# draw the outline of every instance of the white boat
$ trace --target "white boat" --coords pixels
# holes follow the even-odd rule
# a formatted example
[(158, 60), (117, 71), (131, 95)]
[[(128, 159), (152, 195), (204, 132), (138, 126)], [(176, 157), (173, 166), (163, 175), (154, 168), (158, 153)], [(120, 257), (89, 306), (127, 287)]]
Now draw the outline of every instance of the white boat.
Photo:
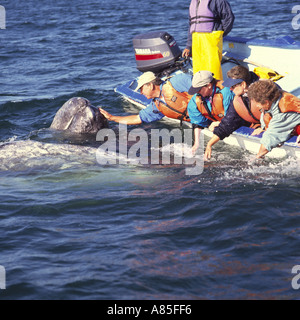
[[(300, 97), (300, 67), (299, 63), (300, 51), (300, 43), (295, 41), (289, 37), (286, 37), (275, 40), (266, 40), (250, 39), (231, 37), (224, 37), (223, 53), (224, 61), (222, 67), (224, 78), (230, 69), (238, 63), (246, 66), (252, 71), (258, 67), (265, 67), (275, 71), (283, 77), (277, 81), (281, 88)], [(236, 146), (255, 154), (258, 152), (260, 145), (260, 139), (262, 135), (258, 136), (251, 136), (253, 129), (246, 127), (241, 127), (230, 136), (223, 141), (230, 145)], [(141, 108), (144, 108), (151, 102), (138, 92), (134, 91), (137, 85), (137, 78), (115, 87), (115, 91), (120, 94), (126, 100)], [(300, 158), (300, 148), (296, 143), (296, 137), (293, 137), (282, 146), (274, 149), (266, 156), (272, 158), (293, 157)], [(210, 137), (214, 134), (207, 129), (202, 130), (206, 136)], [(180, 70), (176, 70), (172, 74), (183, 72)]]
[(245, 65), (252, 71), (257, 67), (266, 67), (272, 69), (284, 77), (276, 82), (285, 90), (292, 93), (298, 97), (300, 94), (300, 66), (299, 62), (300, 54), (300, 43), (295, 41), (289, 37), (285, 37), (274, 40), (268, 40), (250, 39), (231, 37), (225, 37), (224, 42), (223, 49), (225, 57), (231, 57)]

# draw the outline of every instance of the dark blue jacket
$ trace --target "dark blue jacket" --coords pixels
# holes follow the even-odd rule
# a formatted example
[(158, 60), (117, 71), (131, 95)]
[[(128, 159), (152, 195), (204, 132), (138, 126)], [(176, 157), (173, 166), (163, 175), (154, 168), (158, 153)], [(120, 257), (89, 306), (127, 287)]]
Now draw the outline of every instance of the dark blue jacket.
[[(219, 125), (219, 126), (214, 129), (214, 134), (216, 135), (222, 140), (230, 135), (239, 128), (243, 126), (248, 127), (250, 127), (252, 123), (248, 122), (239, 116), (235, 109), (233, 105), (233, 101), (232, 101), (225, 116), (221, 121)], [(248, 97), (246, 96), (242, 96), (242, 100), (249, 110), (250, 110), (250, 102)], [(259, 78), (255, 73), (251, 71), (250, 73), (251, 75), (251, 83), (253, 83), (259, 80)]]
[[(209, 3), (209, 8), (213, 13), (215, 17), (219, 19), (220, 20), (216, 22), (215, 21), (213, 30), (215, 31), (219, 31), (220, 30), (224, 31), (224, 36), (226, 36), (232, 29), (234, 21), (235, 18), (230, 5), (228, 1), (226, 0), (211, 0)], [(191, 49), (192, 45), (192, 35), (189, 31), (188, 35), (188, 39), (187, 43), (186, 48)]]
[[(234, 107), (232, 102), (229, 107), (225, 117), (222, 120), (219, 125), (219, 126), (215, 127), (214, 131), (213, 133), (219, 137), (221, 141), (222, 140), (230, 135), (239, 128), (243, 126), (250, 127), (251, 123), (246, 121), (242, 118), (239, 116)], [(245, 104), (249, 104), (249, 100), (247, 97), (243, 97), (243, 100)]]

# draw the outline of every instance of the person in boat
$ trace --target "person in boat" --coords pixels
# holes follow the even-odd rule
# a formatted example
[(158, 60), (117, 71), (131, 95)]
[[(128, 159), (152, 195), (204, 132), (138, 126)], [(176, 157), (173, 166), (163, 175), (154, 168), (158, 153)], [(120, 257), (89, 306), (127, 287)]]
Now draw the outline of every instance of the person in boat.
[(192, 75), (185, 73), (181, 73), (174, 76), (165, 81), (163, 81), (152, 72), (149, 71), (144, 73), (138, 78), (136, 91), (140, 91), (147, 99), (153, 100), (146, 108), (141, 110), (139, 114), (126, 116), (118, 116), (112, 115), (103, 109), (99, 108), (100, 111), (108, 120), (129, 125), (138, 125), (144, 123), (149, 123), (160, 120), (165, 116), (183, 121), (190, 121), (187, 112), (187, 105), (192, 96), (187, 93), (192, 83)]
[(300, 123), (300, 99), (292, 94), (281, 90), (272, 80), (261, 80), (254, 83), (249, 87), (248, 96), (251, 102), (251, 106), (258, 109), (261, 113), (261, 117), (260, 119), (262, 128), (264, 131), (259, 151), (256, 158), (262, 158), (275, 147), (279, 147), (291, 137), (298, 128), (297, 128)]
[(211, 158), (212, 148), (218, 141), (222, 140), (231, 135), (234, 131), (243, 126), (248, 127), (257, 128), (260, 124), (260, 113), (257, 109), (251, 108), (247, 94), (249, 86), (260, 78), (253, 72), (250, 72), (245, 66), (237, 65), (228, 71), (227, 74), (228, 79), (223, 82), (223, 87), (229, 87), (235, 95), (234, 99), (230, 105), (226, 115), (214, 129), (214, 134), (208, 143), (205, 152), (205, 160), (209, 160)]
[(188, 92), (189, 94), (193, 96), (188, 105), (188, 112), (194, 131), (194, 144), (192, 148), (192, 152), (195, 153), (199, 147), (200, 143), (200, 137), (201, 129), (209, 127), (210, 130), (213, 131), (214, 123), (220, 121), (225, 116), (230, 105), (234, 98), (234, 93), (227, 87), (222, 87), (222, 81), (216, 80), (210, 71), (199, 71), (193, 76), (192, 85)]
[(222, 80), (222, 71), (221, 66), (223, 43), (223, 36), (226, 36), (232, 29), (235, 18), (230, 5), (228, 1), (224, 0), (191, 0), (189, 11), (189, 20), (190, 24), (186, 48), (183, 52), (183, 57), (188, 57), (192, 51), (193, 63), (193, 68), (194, 74), (201, 70), (208, 70), (215, 74), (215, 79)]

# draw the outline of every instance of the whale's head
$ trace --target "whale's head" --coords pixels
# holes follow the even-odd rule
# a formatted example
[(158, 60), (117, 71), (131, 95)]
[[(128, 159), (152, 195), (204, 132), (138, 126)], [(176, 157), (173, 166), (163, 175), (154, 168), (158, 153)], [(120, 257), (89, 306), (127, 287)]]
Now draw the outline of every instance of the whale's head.
[(50, 127), (51, 129), (60, 130), (65, 130), (76, 133), (97, 133), (101, 129), (108, 127), (108, 122), (106, 118), (100, 113), (99, 109), (91, 105), (90, 101), (84, 98), (78, 97), (74, 97), (69, 100), (60, 108), (56, 114)]

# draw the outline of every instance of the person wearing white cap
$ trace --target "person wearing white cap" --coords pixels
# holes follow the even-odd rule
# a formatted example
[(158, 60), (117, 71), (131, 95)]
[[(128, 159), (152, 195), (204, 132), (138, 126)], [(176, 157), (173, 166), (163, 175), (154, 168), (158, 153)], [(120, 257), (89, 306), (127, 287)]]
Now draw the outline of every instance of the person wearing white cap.
[(195, 130), (195, 139), (193, 148), (191, 152), (195, 153), (199, 146), (201, 129), (208, 127), (212, 130), (211, 124), (215, 122), (219, 123), (226, 113), (230, 105), (234, 98), (234, 93), (227, 87), (222, 87), (222, 81), (217, 81), (214, 76), (210, 71), (199, 71), (193, 76), (192, 85), (188, 92), (189, 94), (194, 95), (188, 105), (188, 114)]
[(170, 118), (173, 118), (185, 121), (189, 121), (187, 113), (187, 106), (191, 97), (187, 92), (192, 84), (192, 76), (187, 73), (178, 74), (165, 81), (163, 81), (152, 72), (149, 71), (144, 73), (138, 78), (137, 83), (136, 92), (140, 91), (147, 99), (151, 100), (146, 108), (141, 110), (139, 114), (126, 116), (118, 116), (112, 115), (103, 109), (99, 108), (100, 111), (108, 120), (129, 125), (136, 125), (144, 123), (150, 123), (161, 119), (166, 116)]

